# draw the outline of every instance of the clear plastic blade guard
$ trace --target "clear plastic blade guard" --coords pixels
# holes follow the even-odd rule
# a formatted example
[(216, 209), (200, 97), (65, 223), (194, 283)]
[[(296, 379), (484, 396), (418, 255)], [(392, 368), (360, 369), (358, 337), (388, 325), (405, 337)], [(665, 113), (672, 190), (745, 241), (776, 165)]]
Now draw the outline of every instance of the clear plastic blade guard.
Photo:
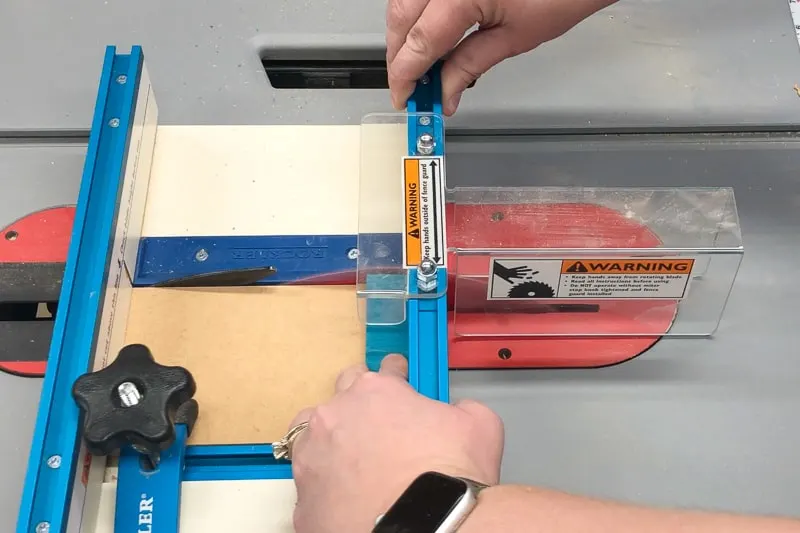
[(518, 338), (708, 336), (718, 327), (744, 252), (733, 190), (726, 188), (511, 188), (455, 188), (449, 192), (448, 219), (452, 302), (451, 339)]
[[(418, 146), (418, 139), (410, 131), (409, 123), (443, 131), (442, 116), (430, 113), (369, 114), (361, 122), (360, 176), (358, 226), (357, 288), (360, 317), (369, 325), (391, 325), (403, 323), (405, 319), (406, 301), (413, 298), (436, 298), (448, 290), (445, 283), (421, 292), (416, 286), (417, 266), (426, 258), (438, 261), (438, 269), (447, 268), (447, 254), (445, 234), (444, 158), (435, 154), (444, 154), (444, 146)], [(413, 154), (409, 148), (416, 146), (419, 153)]]

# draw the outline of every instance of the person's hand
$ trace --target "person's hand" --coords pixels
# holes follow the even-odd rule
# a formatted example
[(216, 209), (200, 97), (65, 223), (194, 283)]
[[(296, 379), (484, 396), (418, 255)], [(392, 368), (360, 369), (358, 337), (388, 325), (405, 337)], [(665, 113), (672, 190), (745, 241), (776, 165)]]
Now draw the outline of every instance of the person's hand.
[[(444, 113), (449, 116), (456, 111), (463, 91), (480, 76), (502, 60), (530, 51), (541, 44), (558, 37), (593, 13), (615, 2), (617, 0), (388, 0), (387, 19), (387, 65), (393, 105), (398, 109), (404, 109), (418, 79), (437, 61), (447, 56), (442, 68), (442, 86)], [(462, 40), (466, 32), (478, 24), (478, 29)]]
[(430, 470), (490, 484), (498, 484), (503, 446), (503, 426), (499, 417), (482, 405), (468, 400), (452, 405), (429, 399), (417, 393), (407, 382), (407, 364), (404, 357), (393, 355), (385, 358), (379, 372), (368, 372), (365, 367), (351, 368), (342, 373), (336, 382), (336, 394), (329, 402), (298, 414), (291, 426), (308, 420), (308, 426), (295, 440), (292, 450), (292, 467), (297, 490), (297, 503), (294, 514), (295, 533), (371, 532), (379, 515), (383, 514), (418, 475)]

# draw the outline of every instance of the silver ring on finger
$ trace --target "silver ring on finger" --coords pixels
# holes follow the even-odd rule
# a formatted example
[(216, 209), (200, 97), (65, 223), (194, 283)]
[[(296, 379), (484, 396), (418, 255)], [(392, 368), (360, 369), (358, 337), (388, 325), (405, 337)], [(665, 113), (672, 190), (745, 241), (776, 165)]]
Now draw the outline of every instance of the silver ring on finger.
[(282, 459), (291, 460), (293, 446), (296, 439), (309, 426), (307, 421), (296, 425), (289, 430), (286, 435), (276, 442), (272, 443), (273, 453), (275, 459)]

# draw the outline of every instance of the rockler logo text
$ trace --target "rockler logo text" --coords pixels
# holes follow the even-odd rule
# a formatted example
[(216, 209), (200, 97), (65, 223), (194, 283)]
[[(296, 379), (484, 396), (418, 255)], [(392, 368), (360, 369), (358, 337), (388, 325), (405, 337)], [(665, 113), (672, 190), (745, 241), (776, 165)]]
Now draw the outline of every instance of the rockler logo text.
[(258, 259), (323, 259), (326, 257), (326, 248), (322, 247), (291, 247), (287, 248), (237, 249), (231, 251), (232, 258), (237, 260)]
[(143, 493), (140, 497), (138, 517), (138, 533), (153, 533), (152, 525), (153, 523), (153, 510), (154, 498), (148, 496), (147, 494)]

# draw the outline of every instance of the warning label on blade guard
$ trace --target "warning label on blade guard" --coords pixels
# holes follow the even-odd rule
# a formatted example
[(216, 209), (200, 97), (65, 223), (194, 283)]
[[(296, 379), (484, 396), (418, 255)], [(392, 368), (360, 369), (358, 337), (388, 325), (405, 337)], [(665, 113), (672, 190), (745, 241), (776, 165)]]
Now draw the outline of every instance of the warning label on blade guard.
[(694, 259), (635, 258), (625, 259), (571, 259), (565, 260), (506, 258), (491, 258), (487, 299), (541, 299), (548, 298), (567, 299), (571, 298), (592, 299), (681, 299), (685, 297), (694, 264)]
[(406, 157), (403, 161), (403, 182), (405, 233), (403, 240), (404, 266), (408, 268), (418, 266), (423, 258), (428, 258), (440, 266), (446, 266), (447, 254), (445, 239), (445, 207), (444, 172), (443, 157)]

